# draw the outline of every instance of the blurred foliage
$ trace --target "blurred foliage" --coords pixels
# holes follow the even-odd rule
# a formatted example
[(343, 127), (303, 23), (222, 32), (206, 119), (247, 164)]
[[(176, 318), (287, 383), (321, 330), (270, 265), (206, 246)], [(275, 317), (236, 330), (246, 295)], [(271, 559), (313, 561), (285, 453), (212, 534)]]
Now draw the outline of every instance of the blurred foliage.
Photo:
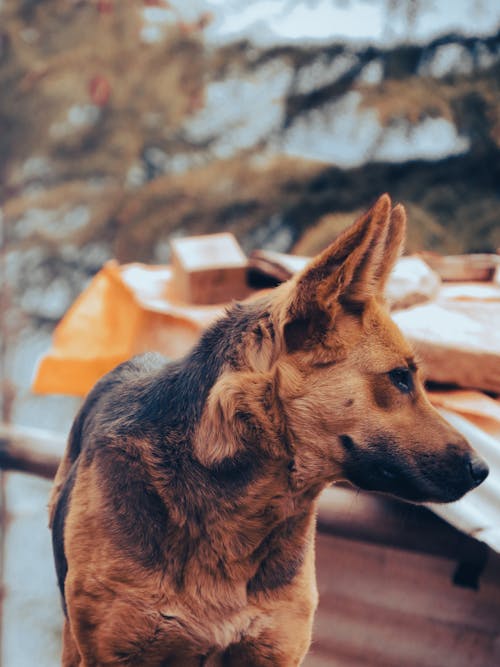
[[(171, 236), (233, 230), (246, 251), (264, 247), (307, 254), (316, 253), (384, 190), (406, 205), (409, 215), (408, 251), (431, 249), (446, 253), (492, 251), (500, 247), (500, 34), (492, 24), (490, 35), (443, 34), (410, 44), (376, 42), (369, 46), (336, 39), (318, 43), (290, 39), (288, 43), (259, 44), (238, 36), (221, 44), (206, 35), (212, 17), (202, 10), (189, 21), (181, 17), (184, 0), (0, 0), (0, 349), (0, 396), (3, 420), (25, 418), (34, 408), (26, 393), (28, 377), (40, 344), (105, 260), (168, 262)], [(361, 101), (349, 134), (356, 157), (350, 169), (310, 158), (307, 132), (319, 130), (319, 144), (336, 144), (329, 132), (344, 101), (352, 92)], [(462, 152), (415, 159), (408, 147), (427, 119), (442, 119), (464, 148)], [(387, 0), (385, 21), (403, 17), (410, 31), (415, 18), (431, 6), (426, 0)], [(365, 128), (355, 125), (366, 110), (375, 127), (375, 141), (364, 158), (358, 140)], [(145, 13), (166, 12), (169, 20), (151, 37)], [(51, 412), (56, 423), (65, 410), (58, 402), (27, 419), (37, 421)], [(377, 159), (377, 149), (389, 136), (398, 149), (389, 158)], [(290, 138), (299, 134), (299, 150), (283, 150)], [(306, 0), (289, 0), (290, 7)]]
[[(123, 182), (128, 169), (149, 145), (160, 146), (166, 144), (188, 114), (201, 106), (203, 97), (203, 50), (197, 30), (178, 23), (164, 41), (145, 45), (140, 35), (142, 21), (140, 11), (146, 3), (141, 0), (91, 2), (83, 0), (4, 0), (0, 33), (0, 149), (4, 171), (12, 157), (19, 163), (36, 153), (49, 156), (53, 162), (55, 181), (107, 176)], [(10, 175), (10, 187), (15, 190), (16, 178)]]
[[(144, 8), (169, 8), (175, 16), (175, 3), (159, 0), (3, 0), (1, 12), (0, 43), (0, 196), (3, 200), (7, 242), (18, 251), (36, 243), (45, 250), (39, 264), (47, 268), (44, 280), (50, 281), (65, 264), (88, 275), (97, 267), (61, 253), (62, 242), (84, 249), (94, 240), (107, 245), (104, 251), (122, 261), (166, 259), (167, 253), (157, 251), (159, 244), (166, 244), (171, 234), (218, 231), (221, 227), (234, 231), (247, 249), (274, 243), (277, 250), (289, 250), (311, 226), (325, 227), (324, 215), (333, 212), (345, 214), (345, 222), (385, 189), (410, 207), (410, 249), (425, 247), (445, 252), (491, 250), (500, 245), (498, 218), (500, 170), (500, 34), (478, 37), (443, 35), (426, 44), (355, 48), (339, 43), (316, 45), (298, 44), (261, 48), (239, 39), (220, 47), (206, 46), (203, 33), (211, 17), (201, 13), (194, 23), (173, 20), (160, 40), (144, 40)], [(386, 129), (407, 122), (409, 128), (430, 117), (447, 119), (471, 147), (464, 153), (435, 160), (401, 159), (400, 163), (369, 162), (350, 170), (280, 155), (279, 144), (289, 129), (313, 111), (321, 111), (353, 90), (361, 95), (362, 108), (374, 109)], [(207, 86), (230, 77), (249, 80), (269, 62), (291, 73), (291, 82), (279, 102), (283, 107), (283, 122), (276, 132), (223, 158), (212, 153), (215, 136), (192, 142), (185, 131), (185, 123), (205, 107)], [(352, 63), (336, 78), (301, 89), (298, 83), (309, 66), (317, 64), (334, 69), (338, 58)], [(449, 47), (459, 51), (471, 66), (437, 76), (430, 66), (441, 49)], [(156, 155), (197, 157), (188, 168), (166, 170), (154, 163)], [(65, 223), (79, 207), (88, 207), (89, 221), (76, 230)], [(361, 76), (370, 64), (381, 68), (381, 80), (369, 83)], [(403, 5), (409, 22), (421, 8), (419, 0), (409, 0)], [(260, 112), (261, 100), (255, 98), (255, 114)], [(326, 236), (339, 228), (338, 218)]]

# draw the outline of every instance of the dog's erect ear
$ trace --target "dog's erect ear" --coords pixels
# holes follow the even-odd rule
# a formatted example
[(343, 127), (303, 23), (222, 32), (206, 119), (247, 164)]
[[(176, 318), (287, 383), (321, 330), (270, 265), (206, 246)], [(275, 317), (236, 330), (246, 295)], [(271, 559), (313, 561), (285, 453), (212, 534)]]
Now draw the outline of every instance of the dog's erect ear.
[(406, 215), (404, 207), (400, 203), (391, 210), (389, 223), (385, 230), (385, 247), (382, 260), (375, 278), (378, 290), (378, 293), (382, 294), (390, 274), (396, 262), (402, 253), (404, 248), (406, 232)]
[(336, 310), (343, 305), (360, 305), (370, 298), (381, 294), (386, 280), (400, 252), (405, 232), (405, 215), (401, 206), (396, 206), (391, 213), (391, 200), (385, 193), (377, 201), (373, 207), (342, 234), (295, 278), (286, 307), (284, 323), (284, 336), (288, 350), (299, 348), (319, 330), (335, 317)]

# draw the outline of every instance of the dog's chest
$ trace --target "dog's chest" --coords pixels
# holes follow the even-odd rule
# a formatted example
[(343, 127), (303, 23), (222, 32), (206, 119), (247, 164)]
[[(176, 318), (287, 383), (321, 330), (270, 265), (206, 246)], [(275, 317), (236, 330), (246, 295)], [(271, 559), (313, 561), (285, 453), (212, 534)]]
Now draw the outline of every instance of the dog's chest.
[(201, 653), (207, 654), (213, 651), (223, 650), (232, 644), (237, 643), (248, 637), (258, 634), (266, 624), (266, 614), (261, 610), (250, 605), (238, 611), (225, 615), (212, 612), (205, 614), (195, 614), (186, 611), (182, 612), (178, 611), (176, 616), (164, 611), (161, 612), (161, 626), (165, 637), (166, 645), (170, 644), (173, 634), (193, 645), (193, 650), (197, 650)]

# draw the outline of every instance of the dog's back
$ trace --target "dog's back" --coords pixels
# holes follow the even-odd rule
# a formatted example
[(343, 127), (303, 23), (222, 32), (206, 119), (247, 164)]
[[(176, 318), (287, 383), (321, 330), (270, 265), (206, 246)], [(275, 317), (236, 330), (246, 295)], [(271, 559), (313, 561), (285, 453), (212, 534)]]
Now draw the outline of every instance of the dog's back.
[[(67, 563), (64, 548), (64, 527), (80, 458), (86, 455), (85, 449), (92, 447), (104, 447), (115, 440), (116, 435), (126, 427), (130, 428), (134, 419), (138, 417), (137, 402), (148, 387), (156, 373), (165, 368), (168, 362), (164, 357), (155, 353), (148, 353), (119, 365), (100, 380), (87, 396), (73, 423), (69, 436), (67, 448), (57, 473), (49, 504), (49, 516), (57, 577), (64, 608), (64, 583), (67, 571)], [(144, 423), (138, 423), (136, 428), (144, 428)]]

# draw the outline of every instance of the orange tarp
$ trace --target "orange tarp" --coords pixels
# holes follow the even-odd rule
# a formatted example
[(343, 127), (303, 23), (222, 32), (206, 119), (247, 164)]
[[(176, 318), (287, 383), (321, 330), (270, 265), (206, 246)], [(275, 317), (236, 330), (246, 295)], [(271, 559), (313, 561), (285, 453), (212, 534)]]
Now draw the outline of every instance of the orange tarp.
[(500, 439), (500, 402), (479, 391), (469, 390), (458, 390), (436, 391), (427, 392), (431, 401), (436, 407), (441, 407), (456, 413), (460, 414), (475, 424), (484, 431), (497, 438)]
[(153, 267), (137, 264), (120, 266), (115, 262), (108, 262), (93, 279), (88, 287), (75, 301), (55, 330), (52, 348), (40, 361), (33, 384), (33, 390), (38, 393), (57, 393), (83, 396), (90, 390), (97, 380), (119, 363), (136, 354), (149, 350), (157, 350), (172, 358), (180, 357), (194, 344), (201, 332), (222, 310), (223, 306), (193, 306), (180, 303), (175, 300), (170, 267)]

